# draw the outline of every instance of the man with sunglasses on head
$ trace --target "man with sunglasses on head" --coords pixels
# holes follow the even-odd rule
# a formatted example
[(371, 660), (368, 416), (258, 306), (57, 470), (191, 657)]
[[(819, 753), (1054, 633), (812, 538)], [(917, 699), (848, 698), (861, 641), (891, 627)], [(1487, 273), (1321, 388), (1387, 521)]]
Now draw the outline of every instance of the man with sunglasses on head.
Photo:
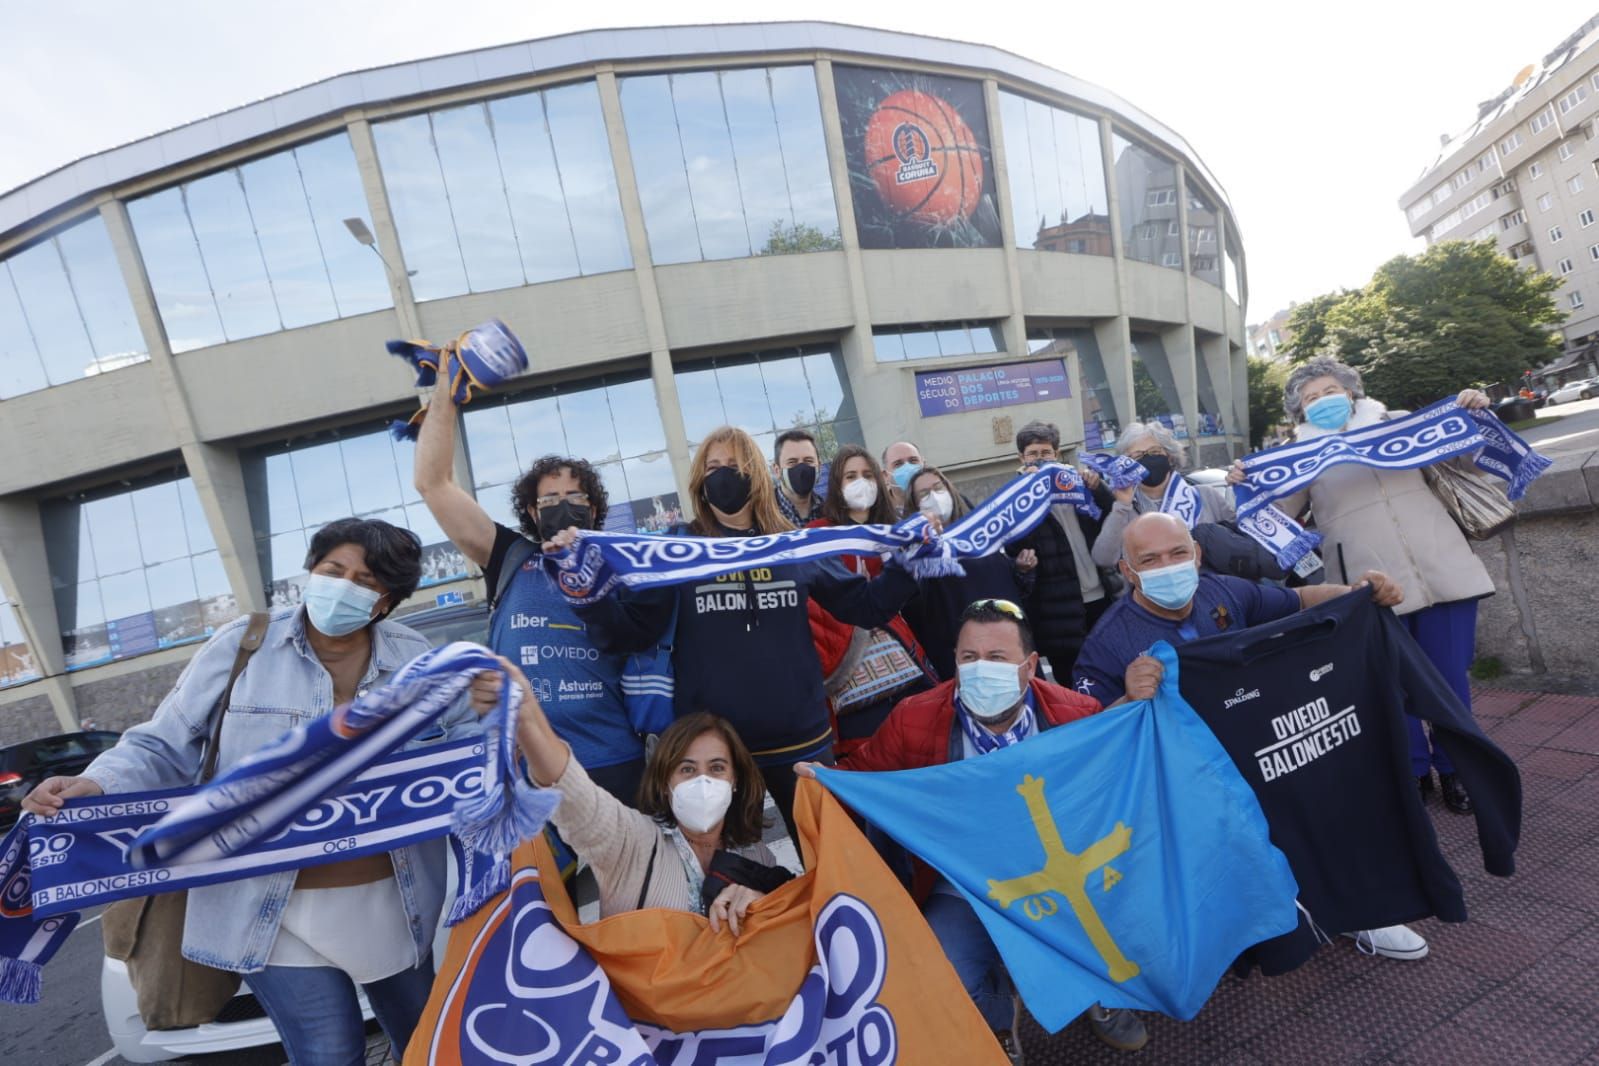
[[(1043, 679), (1029, 621), (1021, 608), (1010, 600), (984, 599), (971, 603), (963, 612), (956, 644), (957, 677), (900, 702), (870, 740), (856, 750), (846, 768), (852, 771), (884, 771), (920, 768), (981, 756), (1023, 741), (1047, 729), (1098, 713), (1099, 702)], [(976, 912), (955, 887), (918, 861), (911, 889), (967, 991), (1012, 1062), (1021, 1062), (1016, 992), (1000, 956)], [(1095, 1005), (1086, 1015), (1098, 1038), (1116, 1049), (1135, 1051), (1149, 1039), (1142, 1021), (1130, 1010), (1105, 1010)], [(795, 771), (810, 777), (809, 764), (800, 764)]]
[(439, 525), (460, 552), (482, 569), (491, 602), (490, 643), (494, 651), (522, 667), (534, 680), (536, 696), (557, 733), (567, 742), (590, 778), (625, 804), (634, 804), (644, 767), (644, 742), (630, 724), (620, 684), (628, 656), (599, 650), (589, 639), (586, 626), (538, 567), (539, 546), (565, 528), (602, 529), (609, 501), (600, 476), (585, 459), (553, 455), (542, 456), (515, 484), (510, 498), (518, 529), (494, 521), (478, 501), (454, 481), (453, 466), (457, 413), (446, 375), (441, 375), (419, 435), (414, 464), (415, 485)]

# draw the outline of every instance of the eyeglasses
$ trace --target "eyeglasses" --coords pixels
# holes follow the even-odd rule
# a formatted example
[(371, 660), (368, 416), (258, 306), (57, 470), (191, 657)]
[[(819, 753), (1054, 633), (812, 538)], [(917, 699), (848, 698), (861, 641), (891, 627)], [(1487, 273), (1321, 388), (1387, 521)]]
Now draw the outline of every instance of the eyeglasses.
[(574, 492), (569, 494), (540, 496), (536, 498), (535, 503), (538, 508), (553, 507), (565, 502), (578, 506), (587, 506), (590, 502), (589, 496), (582, 492)]
[(987, 598), (972, 602), (966, 609), (965, 614), (969, 615), (977, 611), (994, 610), (1007, 615), (1021, 622), (1027, 621), (1026, 616), (1021, 607), (1012, 601), (995, 598)]

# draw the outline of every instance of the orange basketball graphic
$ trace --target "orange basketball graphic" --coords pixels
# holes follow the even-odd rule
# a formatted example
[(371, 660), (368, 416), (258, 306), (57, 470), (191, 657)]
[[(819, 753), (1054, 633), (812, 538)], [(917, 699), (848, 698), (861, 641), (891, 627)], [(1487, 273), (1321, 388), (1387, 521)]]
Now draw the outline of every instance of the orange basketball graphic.
[(864, 156), (881, 200), (896, 216), (929, 225), (948, 225), (969, 218), (979, 203), (983, 185), (983, 164), (979, 142), (953, 106), (938, 96), (909, 88), (893, 93), (879, 104), (869, 120), (864, 137)]

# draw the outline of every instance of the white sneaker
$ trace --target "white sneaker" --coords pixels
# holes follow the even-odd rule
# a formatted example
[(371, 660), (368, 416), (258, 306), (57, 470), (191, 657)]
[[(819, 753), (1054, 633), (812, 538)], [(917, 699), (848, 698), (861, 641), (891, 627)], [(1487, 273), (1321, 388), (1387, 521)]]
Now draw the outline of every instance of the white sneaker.
[(1429, 948), (1426, 940), (1405, 925), (1401, 924), (1388, 927), (1342, 934), (1355, 940), (1357, 949), (1366, 954), (1373, 954), (1401, 960), (1419, 960), (1428, 954)]

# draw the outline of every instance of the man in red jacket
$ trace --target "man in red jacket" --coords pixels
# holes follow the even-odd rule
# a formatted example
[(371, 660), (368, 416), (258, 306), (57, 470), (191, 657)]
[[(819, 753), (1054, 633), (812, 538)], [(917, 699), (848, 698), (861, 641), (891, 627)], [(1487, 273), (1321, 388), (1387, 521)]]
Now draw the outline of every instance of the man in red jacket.
[[(888, 771), (919, 768), (975, 757), (1022, 741), (1043, 730), (1095, 714), (1102, 708), (1097, 700), (1044, 680), (1038, 673), (1038, 657), (1029, 625), (1021, 608), (1008, 600), (976, 600), (963, 612), (956, 645), (957, 678), (901, 701), (874, 735), (852, 754), (848, 770)], [(926, 918), (963, 983), (1012, 1062), (1020, 1062), (1016, 993), (997, 951), (975, 911), (951, 884), (918, 862), (914, 890)], [(1147, 1030), (1131, 1010), (1104, 1010), (1096, 1005), (1087, 1013), (1091, 1027), (1103, 1041), (1121, 1050), (1138, 1050), (1148, 1041)], [(795, 772), (811, 777), (810, 765), (801, 763)]]

